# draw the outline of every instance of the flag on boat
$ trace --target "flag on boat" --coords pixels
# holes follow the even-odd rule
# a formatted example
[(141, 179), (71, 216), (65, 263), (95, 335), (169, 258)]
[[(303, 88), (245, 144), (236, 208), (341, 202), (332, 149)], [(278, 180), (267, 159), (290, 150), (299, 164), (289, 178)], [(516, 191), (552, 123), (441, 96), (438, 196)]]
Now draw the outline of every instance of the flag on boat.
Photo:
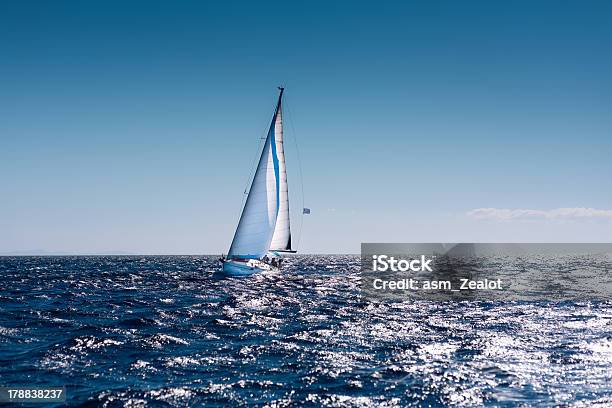
[(303, 214), (310, 214), (311, 212), (312, 211), (308, 208), (303, 208)]

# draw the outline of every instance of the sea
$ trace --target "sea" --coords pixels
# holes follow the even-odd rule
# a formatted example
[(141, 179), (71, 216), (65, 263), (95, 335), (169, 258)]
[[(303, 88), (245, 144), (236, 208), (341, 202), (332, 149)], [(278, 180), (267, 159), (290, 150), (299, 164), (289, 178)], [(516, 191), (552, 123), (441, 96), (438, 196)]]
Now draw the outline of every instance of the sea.
[(388, 302), (364, 296), (360, 287), (360, 257), (351, 255), (305, 255), (288, 257), (282, 271), (237, 278), (222, 276), (216, 256), (114, 256), (0, 257), (0, 386), (15, 387), (65, 386), (67, 400), (56, 406), (109, 407), (259, 406), (264, 407), (307, 406), (367, 407), (448, 406), (513, 406), (612, 407), (612, 302), (584, 300), (562, 301), (443, 301), (411, 300)]

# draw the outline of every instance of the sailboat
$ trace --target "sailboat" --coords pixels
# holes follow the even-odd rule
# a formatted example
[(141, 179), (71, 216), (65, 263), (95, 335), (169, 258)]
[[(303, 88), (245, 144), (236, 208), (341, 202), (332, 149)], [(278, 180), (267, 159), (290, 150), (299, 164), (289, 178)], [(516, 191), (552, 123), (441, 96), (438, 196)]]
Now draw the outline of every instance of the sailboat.
[(252, 182), (227, 256), (221, 258), (223, 272), (233, 275), (248, 275), (263, 271), (272, 271), (280, 269), (282, 262), (281, 253), (296, 253), (291, 247), (291, 237), (287, 178), (283, 139), (282, 101), (284, 88), (279, 86), (280, 91), (274, 113)]

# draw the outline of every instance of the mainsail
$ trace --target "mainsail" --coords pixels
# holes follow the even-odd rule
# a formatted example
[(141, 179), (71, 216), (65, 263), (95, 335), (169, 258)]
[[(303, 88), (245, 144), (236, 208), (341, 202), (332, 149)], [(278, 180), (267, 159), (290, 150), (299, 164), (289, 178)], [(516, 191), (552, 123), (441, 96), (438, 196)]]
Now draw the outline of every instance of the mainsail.
[(275, 251), (291, 251), (291, 238), (288, 193), (288, 188), (283, 138), (282, 113), (282, 88), (276, 111), (275, 124), (275, 136), (279, 165), (279, 206), (275, 229), (272, 238), (270, 245), (270, 250)]
[(262, 258), (269, 250), (278, 251), (291, 251), (291, 245), (287, 178), (283, 142), (282, 119), (282, 102), (283, 88), (280, 88), (280, 94), (276, 108), (253, 180), (227, 258)]

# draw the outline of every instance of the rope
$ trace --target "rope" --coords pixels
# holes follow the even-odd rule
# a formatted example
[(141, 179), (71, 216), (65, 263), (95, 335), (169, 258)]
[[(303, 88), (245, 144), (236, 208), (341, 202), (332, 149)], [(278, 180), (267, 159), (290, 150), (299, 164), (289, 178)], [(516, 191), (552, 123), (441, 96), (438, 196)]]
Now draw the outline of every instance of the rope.
[(296, 133), (293, 124), (293, 116), (290, 112), (287, 102), (286, 104), (287, 98), (285, 95), (285, 109), (288, 114), (288, 122), (290, 122), (292, 132), (292, 136), (296, 147), (296, 151), (298, 164), (298, 168), (300, 180), (301, 192), (301, 207), (300, 226), (296, 244), (296, 250), (299, 248), (303, 229), (304, 213), (303, 215), (304, 203), (305, 200), (304, 195), (304, 190), (303, 175), (300, 155), (299, 148), (297, 141)]

